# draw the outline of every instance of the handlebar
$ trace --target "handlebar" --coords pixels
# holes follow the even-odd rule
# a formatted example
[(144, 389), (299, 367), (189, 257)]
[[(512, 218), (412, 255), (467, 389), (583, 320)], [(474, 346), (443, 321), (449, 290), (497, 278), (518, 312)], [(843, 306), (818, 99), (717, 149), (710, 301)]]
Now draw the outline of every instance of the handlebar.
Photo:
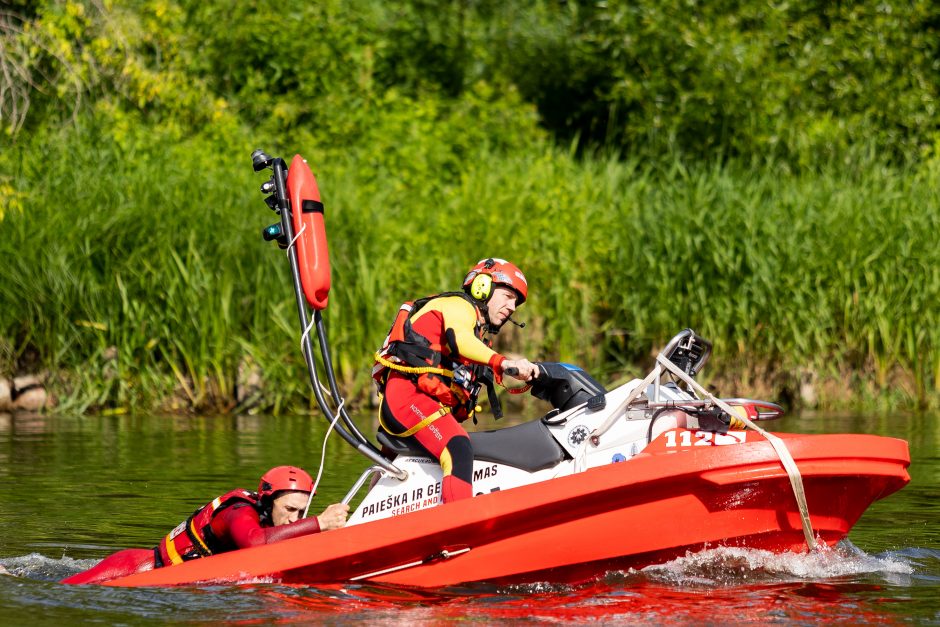
[[(528, 382), (531, 384), (537, 383), (546, 376), (546, 370), (540, 362), (533, 362), (539, 372)], [(503, 369), (503, 374), (514, 377), (519, 374), (519, 369), (515, 367), (508, 367)]]

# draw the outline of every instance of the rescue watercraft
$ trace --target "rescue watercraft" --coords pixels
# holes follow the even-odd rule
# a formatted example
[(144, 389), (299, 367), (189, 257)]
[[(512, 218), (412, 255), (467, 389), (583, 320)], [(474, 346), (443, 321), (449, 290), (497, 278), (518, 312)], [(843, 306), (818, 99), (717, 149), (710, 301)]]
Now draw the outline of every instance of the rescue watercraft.
[[(441, 470), (438, 462), (394, 437), (378, 435), (378, 446), (360, 432), (347, 414), (335, 382), (321, 314), (327, 303), (330, 280), (320, 193), (305, 161), (295, 156), (288, 176), (285, 162), (257, 150), (252, 156), (256, 171), (273, 170), (273, 178), (262, 186), (282, 221), (265, 230), (265, 239), (276, 239), (289, 251), (304, 351), (316, 399), (335, 430), (372, 462), (343, 500), (352, 503), (363, 491), (346, 528), (209, 557), (108, 581), (110, 586), (161, 586), (264, 581), (298, 584), (353, 582), (434, 587), (471, 583), (575, 582), (602, 575), (607, 571), (648, 566), (712, 546), (743, 546), (779, 552), (823, 550), (845, 538), (866, 508), (909, 482), (907, 442), (869, 434), (807, 435), (766, 432), (758, 423), (781, 416), (783, 409), (767, 401), (717, 398), (695, 380), (711, 354), (712, 345), (689, 328), (679, 333), (663, 348), (648, 376), (607, 390), (580, 367), (544, 362), (530, 392), (553, 407), (541, 418), (502, 429), (471, 434), (475, 456), (474, 498), (441, 505)], [(315, 329), (327, 383), (321, 384), (310, 336)]]

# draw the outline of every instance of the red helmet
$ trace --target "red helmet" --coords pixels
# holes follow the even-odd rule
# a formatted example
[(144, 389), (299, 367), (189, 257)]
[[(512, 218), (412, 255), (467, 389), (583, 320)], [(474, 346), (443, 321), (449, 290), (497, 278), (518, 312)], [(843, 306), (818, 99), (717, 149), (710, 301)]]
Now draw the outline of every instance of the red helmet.
[(488, 301), (492, 293), (492, 285), (501, 285), (514, 290), (519, 296), (517, 305), (524, 303), (528, 294), (526, 277), (517, 266), (506, 260), (497, 258), (488, 258), (479, 261), (467, 274), (463, 283), (464, 290), (474, 298), (484, 302)]
[(307, 472), (300, 468), (292, 466), (279, 466), (269, 470), (261, 477), (258, 490), (259, 499), (283, 490), (311, 492), (313, 488), (313, 480)]

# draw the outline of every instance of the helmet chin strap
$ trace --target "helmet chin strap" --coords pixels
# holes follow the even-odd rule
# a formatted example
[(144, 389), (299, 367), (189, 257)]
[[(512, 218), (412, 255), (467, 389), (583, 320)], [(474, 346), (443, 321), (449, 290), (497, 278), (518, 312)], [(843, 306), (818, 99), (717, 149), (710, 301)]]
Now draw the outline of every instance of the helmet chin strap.
[(483, 305), (482, 309), (483, 311), (483, 317), (487, 327), (487, 331), (493, 335), (498, 334), (503, 325), (501, 324), (498, 325), (492, 322), (489, 315), (488, 303), (489, 299), (485, 300), (487, 301), (482, 301)]
[(259, 523), (263, 526), (273, 526), (272, 514), (273, 506), (273, 501), (270, 499), (264, 499), (265, 502), (258, 500), (257, 509), (259, 516)]
[[(492, 322), (490, 318), (488, 305), (493, 296), (497, 286), (495, 283), (486, 299), (476, 299), (481, 305), (484, 321), (486, 322), (488, 331), (493, 334), (498, 334), (507, 321), (520, 328), (525, 328), (526, 322), (517, 322), (512, 317), (512, 313), (508, 316), (504, 322), (498, 325)], [(518, 294), (515, 289), (511, 289)]]
[(498, 325), (494, 324), (490, 319), (489, 314), (489, 310), (487, 305), (489, 299), (486, 301), (482, 301), (484, 306), (482, 307), (484, 320), (487, 324), (488, 331), (494, 335), (498, 333), (507, 322), (513, 324), (521, 329), (526, 327), (526, 322), (518, 322), (512, 318), (512, 312), (504, 321), (504, 322)]

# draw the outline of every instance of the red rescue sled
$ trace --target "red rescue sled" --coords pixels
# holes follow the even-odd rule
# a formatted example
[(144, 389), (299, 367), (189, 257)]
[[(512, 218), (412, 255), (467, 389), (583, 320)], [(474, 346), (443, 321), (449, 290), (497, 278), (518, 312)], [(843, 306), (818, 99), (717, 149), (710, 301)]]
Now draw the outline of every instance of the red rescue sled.
[[(667, 432), (628, 462), (611, 464), (573, 475), (316, 535), (220, 555), (109, 581), (110, 586), (163, 586), (267, 579), (290, 584), (353, 581), (431, 587), (477, 582), (579, 581), (610, 571), (659, 563), (710, 546), (743, 546), (780, 552), (806, 550), (799, 515), (786, 473), (770, 444), (750, 431), (746, 442), (733, 446), (693, 446), (667, 449)], [(871, 435), (800, 435), (780, 434), (802, 473), (812, 526), (820, 543), (832, 545), (845, 537), (871, 502), (886, 497), (909, 482), (907, 442)]]

